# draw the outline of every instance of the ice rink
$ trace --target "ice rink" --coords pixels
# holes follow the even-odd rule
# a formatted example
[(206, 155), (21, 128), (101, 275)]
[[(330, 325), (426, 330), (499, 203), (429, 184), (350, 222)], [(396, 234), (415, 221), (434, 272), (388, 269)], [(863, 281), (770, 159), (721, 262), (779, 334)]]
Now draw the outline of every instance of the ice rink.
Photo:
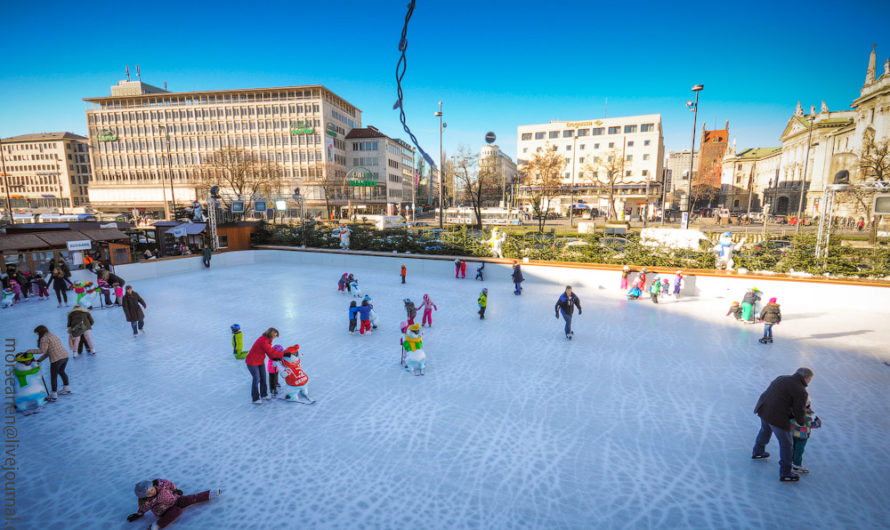
[[(17, 416), (16, 496), (23, 527), (43, 529), (145, 528), (154, 515), (129, 524), (124, 517), (135, 510), (134, 482), (159, 477), (172, 480), (187, 493), (221, 486), (223, 497), (188, 509), (172, 528), (508, 529), (513, 528), (885, 528), (890, 520), (887, 492), (890, 473), (890, 366), (885, 365), (890, 337), (890, 289), (839, 287), (803, 286), (818, 295), (803, 299), (799, 287), (781, 282), (758, 282), (766, 297), (778, 296), (785, 320), (775, 328), (775, 344), (758, 344), (763, 326), (739, 324), (724, 316), (731, 300), (740, 300), (743, 290), (710, 289), (669, 303), (627, 302), (618, 288), (618, 273), (601, 273), (575, 285), (585, 312), (575, 316), (575, 340), (567, 342), (552, 308), (565, 283), (574, 279), (570, 269), (554, 269), (541, 276), (527, 266), (524, 295), (514, 296), (507, 270), (488, 266), (485, 282), (474, 281), (475, 263), (468, 266), (467, 279), (455, 280), (449, 266), (425, 267), (408, 260), (408, 284), (399, 284), (400, 258), (355, 258), (350, 266), (270, 260), (141, 280), (119, 271), (147, 301), (145, 335), (134, 339), (120, 309), (93, 310), (98, 354), (68, 361), (73, 393), (30, 417)], [(751, 413), (758, 396), (776, 376), (791, 373), (801, 365), (816, 371), (809, 392), (823, 427), (813, 433), (803, 460), (812, 472), (791, 484), (778, 481), (778, 444), (771, 440), (768, 461), (749, 459), (760, 421)], [(246, 364), (232, 358), (229, 325), (237, 322), (244, 328), (246, 349), (269, 326), (280, 329), (280, 345), (300, 344), (315, 406), (275, 401), (252, 405)], [(431, 329), (424, 328), (427, 375), (415, 378), (399, 368), (399, 321), (404, 320), (403, 297), (419, 303), (427, 292), (438, 306)], [(32, 328), (44, 323), (65, 342), (65, 309), (53, 302), (29, 302), (0, 312), (3, 338), (15, 338), (18, 352), (37, 344)], [(343, 272), (353, 272), (374, 300), (381, 326), (372, 336), (348, 335), (348, 295), (337, 294), (336, 281)], [(478, 320), (476, 299), (482, 286), (490, 288), (487, 319)]]

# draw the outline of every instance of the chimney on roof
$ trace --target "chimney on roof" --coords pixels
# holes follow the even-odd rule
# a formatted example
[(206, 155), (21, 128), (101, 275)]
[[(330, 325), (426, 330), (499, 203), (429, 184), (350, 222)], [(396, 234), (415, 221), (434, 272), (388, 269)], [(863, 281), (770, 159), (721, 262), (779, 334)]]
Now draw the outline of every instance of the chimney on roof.
[(870, 54), (869, 59), (868, 67), (866, 76), (865, 85), (871, 84), (875, 82), (876, 66), (876, 46), (877, 45), (873, 44), (873, 48)]

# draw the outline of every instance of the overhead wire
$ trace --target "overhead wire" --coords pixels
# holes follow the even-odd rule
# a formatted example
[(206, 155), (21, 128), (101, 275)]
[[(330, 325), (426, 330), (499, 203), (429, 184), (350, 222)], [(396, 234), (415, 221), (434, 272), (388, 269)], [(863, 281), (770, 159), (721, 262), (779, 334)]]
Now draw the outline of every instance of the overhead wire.
[(415, 0), (411, 0), (407, 7), (407, 11), (399, 43), (400, 57), (397, 63), (396, 70), (397, 100), (393, 106), (393, 110), (398, 109), (400, 114), (399, 118), (404, 130), (409, 136), (413, 144), (432, 169), (437, 167), (433, 160), (423, 149), (420, 145), (415, 135), (407, 124), (407, 120), (404, 105), (404, 96), (402, 84), (407, 68), (407, 59), (406, 54), (408, 45), (407, 36), (408, 25), (415, 8)]

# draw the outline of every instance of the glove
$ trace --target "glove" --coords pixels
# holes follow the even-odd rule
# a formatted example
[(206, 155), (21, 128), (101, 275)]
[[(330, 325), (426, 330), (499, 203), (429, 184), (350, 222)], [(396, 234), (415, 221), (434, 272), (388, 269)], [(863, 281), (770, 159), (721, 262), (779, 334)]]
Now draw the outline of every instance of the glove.
[(583, 310), (579, 309), (579, 316), (582, 315), (582, 311)]
[(559, 315), (557, 312), (555, 315), (556, 320), (557, 319), (559, 319)]
[(128, 522), (132, 522), (142, 517), (143, 514), (139, 513), (134, 513), (127, 516), (127, 520)]
[(183, 495), (183, 491), (179, 489), (175, 489), (174, 492), (175, 494), (179, 495)]

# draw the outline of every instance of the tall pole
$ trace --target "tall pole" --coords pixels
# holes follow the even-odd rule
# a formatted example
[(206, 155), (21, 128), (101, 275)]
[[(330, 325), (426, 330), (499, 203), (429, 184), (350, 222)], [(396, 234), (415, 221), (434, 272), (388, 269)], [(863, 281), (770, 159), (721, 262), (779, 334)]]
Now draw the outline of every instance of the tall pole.
[(439, 117), (439, 139), (440, 163), (438, 179), (439, 191), (439, 228), (444, 229), (444, 194), (443, 183), (444, 161), (442, 144), (443, 130), (443, 122), (442, 101), (438, 101), (438, 106), (439, 110), (434, 115)]
[(692, 132), (692, 139), (690, 157), (690, 162), (689, 179), (687, 187), (687, 211), (691, 214), (693, 209), (692, 194), (692, 184), (694, 172), (694, 154), (695, 136), (697, 124), (697, 115), (699, 92), (703, 89), (703, 85), (698, 85), (692, 86), (692, 89), (695, 93), (695, 100), (692, 109), (694, 113), (694, 118)]
[(572, 161), (572, 174), (571, 181), (570, 198), (571, 196), (569, 213), (570, 227), (574, 227), (573, 220), (573, 214), (575, 199), (574, 200), (575, 184), (575, 179), (576, 157), (577, 159), (576, 152), (577, 131), (576, 129), (573, 139), (573, 145), (572, 150), (573, 154)]
[(797, 214), (797, 233), (800, 233), (802, 224), (801, 218), (804, 199), (804, 190), (806, 182), (809, 156), (811, 144), (811, 138), (814, 120), (816, 116), (811, 114), (808, 118), (809, 124), (809, 130), (807, 140), (807, 147), (803, 172), (801, 176), (800, 187), (799, 194), (800, 192), (799, 204)]
[(172, 158), (170, 153), (170, 149), (169, 128), (165, 126), (166, 146), (168, 165), (168, 170), (170, 174), (171, 197), (171, 201), (173, 210), (173, 214), (175, 217), (175, 197), (173, 181), (172, 164)]
[(11, 206), (11, 201), (9, 185), (9, 177), (6, 170), (5, 161), (5, 156), (2, 149), (2, 138), (0, 138), (0, 170), (2, 170), (4, 181), (4, 186), (6, 193), (6, 207), (10, 224), (14, 224), (13, 212)]

